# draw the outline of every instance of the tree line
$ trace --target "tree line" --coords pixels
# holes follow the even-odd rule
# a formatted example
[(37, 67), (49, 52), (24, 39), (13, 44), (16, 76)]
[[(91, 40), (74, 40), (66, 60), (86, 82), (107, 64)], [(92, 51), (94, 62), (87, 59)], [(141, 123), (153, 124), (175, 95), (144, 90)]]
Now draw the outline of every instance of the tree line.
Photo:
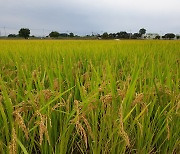
[[(28, 28), (21, 28), (18, 33), (19, 34), (9, 34), (8, 37), (21, 37), (27, 39), (30, 37), (36, 37), (34, 35), (30, 36), (30, 29)], [(51, 31), (53, 32), (49, 33), (49, 35), (45, 37), (57, 38), (60, 37), (73, 37), (78, 36), (73, 34), (75, 33), (70, 32), (69, 34), (67, 33), (60, 33), (56, 31)]]
[[(104, 39), (144, 39), (146, 38), (145, 33), (146, 35), (146, 29), (144, 28), (142, 28), (138, 31), (140, 32), (133, 33), (129, 33), (125, 31), (121, 31), (116, 33), (110, 33), (104, 32), (104, 33), (100, 35), (101, 34), (93, 35), (87, 35), (83, 37), (91, 38)], [(68, 37), (72, 38), (75, 37), (81, 37), (77, 35), (73, 35), (75, 34), (71, 32), (69, 34), (67, 33), (60, 33), (56, 31), (51, 31), (48, 36), (45, 37), (56, 38), (64, 38)], [(21, 28), (18, 33), (18, 35), (14, 34), (9, 34), (8, 37), (24, 37), (22, 38), (28, 39), (30, 36), (30, 29), (28, 28)], [(180, 36), (176, 35), (172, 33), (168, 33), (164, 35), (163, 34), (162, 39), (174, 39), (176, 36), (176, 39), (180, 39)], [(160, 36), (158, 35), (153, 39), (160, 39)], [(36, 36), (32, 36), (30, 37), (34, 37)]]

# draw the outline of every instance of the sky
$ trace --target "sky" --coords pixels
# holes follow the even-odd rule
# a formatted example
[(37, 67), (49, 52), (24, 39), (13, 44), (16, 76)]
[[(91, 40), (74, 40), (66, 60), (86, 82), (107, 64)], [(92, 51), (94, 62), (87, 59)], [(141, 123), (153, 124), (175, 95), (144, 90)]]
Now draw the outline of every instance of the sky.
[(66, 32), (72, 32), (79, 35), (93, 34), (107, 32), (114, 32), (125, 31), (135, 33), (133, 32), (138, 32), (140, 28), (144, 28), (150, 33), (152, 32), (162, 34), (172, 32), (176, 34), (180, 34), (180, 0), (0, 0), (0, 36), (7, 35), (10, 33), (15, 33), (17, 34), (20, 28), (29, 28), (32, 35), (40, 35), (38, 36), (48, 35), (51, 31)]

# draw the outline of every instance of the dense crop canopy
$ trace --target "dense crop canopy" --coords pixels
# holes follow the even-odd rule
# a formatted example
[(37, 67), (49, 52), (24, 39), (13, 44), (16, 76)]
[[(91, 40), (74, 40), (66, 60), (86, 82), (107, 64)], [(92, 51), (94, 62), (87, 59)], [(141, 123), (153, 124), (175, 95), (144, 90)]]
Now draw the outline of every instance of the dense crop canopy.
[(9, 41), (1, 40), (0, 43), (0, 147), (0, 153), (43, 153), (63, 153), (96, 153), (94, 154), (107, 153), (117, 154), (124, 153), (176, 153), (180, 152), (179, 146), (180, 142), (180, 103), (179, 82), (180, 45), (180, 41), (47, 41), (15, 40)]

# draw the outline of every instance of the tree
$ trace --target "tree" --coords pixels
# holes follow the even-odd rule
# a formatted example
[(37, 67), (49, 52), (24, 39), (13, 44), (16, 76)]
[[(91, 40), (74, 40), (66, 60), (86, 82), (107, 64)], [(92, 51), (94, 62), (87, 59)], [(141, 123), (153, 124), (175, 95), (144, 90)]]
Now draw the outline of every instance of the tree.
[(30, 30), (27, 28), (21, 28), (19, 31), (19, 35), (20, 37), (24, 37), (26, 40), (28, 38), (30, 34)]
[(180, 36), (178, 35), (177, 34), (176, 39), (180, 39)]
[(68, 34), (66, 33), (61, 33), (60, 32), (59, 37), (68, 37)]
[(133, 39), (137, 39), (141, 37), (139, 33), (135, 33), (130, 37)]
[(52, 31), (49, 35), (51, 37), (56, 38), (60, 36), (60, 33), (56, 31)]
[(164, 35), (164, 38), (169, 39), (171, 39), (175, 38), (175, 34), (171, 33), (168, 33)]
[(130, 36), (129, 35), (126, 31), (122, 31), (118, 33), (117, 34), (117, 38), (125, 39), (129, 39)]
[(116, 34), (114, 33), (110, 33), (109, 36), (110, 39), (115, 39), (116, 38)]
[(154, 38), (156, 39), (160, 39), (160, 36), (158, 35)]
[(69, 34), (70, 37), (74, 37), (74, 35), (72, 32), (70, 33)]
[(140, 37), (141, 36), (146, 33), (146, 29), (142, 28), (139, 30)]
[(104, 39), (108, 39), (109, 36), (107, 32), (104, 32), (102, 35), (103, 40)]
[(165, 35), (164, 36), (163, 34), (162, 39), (165, 39)]
[(15, 34), (9, 34), (8, 37), (17, 37), (17, 35)]

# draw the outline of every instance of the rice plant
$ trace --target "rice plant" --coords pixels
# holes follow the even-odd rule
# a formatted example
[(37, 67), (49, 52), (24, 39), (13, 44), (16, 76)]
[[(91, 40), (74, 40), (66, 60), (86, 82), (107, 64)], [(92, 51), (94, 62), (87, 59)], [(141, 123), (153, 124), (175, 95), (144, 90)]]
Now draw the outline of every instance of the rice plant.
[(0, 147), (0, 153), (4, 154), (9, 153), (13, 154), (18, 153), (49, 154), (84, 153), (93, 154), (154, 153), (180, 153), (180, 92), (180, 76), (179, 72), (180, 58), (180, 41), (76, 41), (57, 41), (5, 40), (1, 40), (0, 43)]

